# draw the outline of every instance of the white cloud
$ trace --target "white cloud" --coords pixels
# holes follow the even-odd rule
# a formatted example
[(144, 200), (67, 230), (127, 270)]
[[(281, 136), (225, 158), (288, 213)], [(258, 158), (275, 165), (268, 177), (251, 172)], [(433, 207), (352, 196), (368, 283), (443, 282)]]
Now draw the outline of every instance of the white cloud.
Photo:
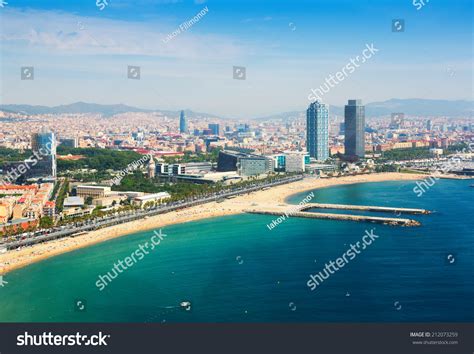
[(241, 44), (237, 44), (232, 38), (214, 34), (203, 34), (193, 33), (194, 29), (202, 25), (206, 18), (204, 18), (192, 28), (166, 44), (162, 42), (166, 35), (176, 29), (181, 22), (166, 27), (159, 24), (159, 20), (152, 23), (146, 23), (128, 22), (96, 17), (83, 17), (61, 12), (28, 10), (20, 11), (12, 9), (4, 12), (2, 16), (4, 24), (1, 39), (3, 50), (7, 51), (11, 48), (25, 52), (64, 54), (93, 55), (132, 55), (155, 56), (172, 58), (227, 59), (240, 55), (247, 50)]

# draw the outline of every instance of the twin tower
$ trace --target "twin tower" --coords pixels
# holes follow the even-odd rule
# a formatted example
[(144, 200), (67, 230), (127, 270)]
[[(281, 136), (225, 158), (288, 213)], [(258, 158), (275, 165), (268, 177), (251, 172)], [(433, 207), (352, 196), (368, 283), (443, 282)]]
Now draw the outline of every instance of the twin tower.
[[(329, 116), (328, 105), (315, 101), (308, 106), (307, 113), (307, 149), (311, 157), (319, 161), (324, 161), (329, 158)], [(344, 125), (345, 129), (345, 151), (344, 155), (351, 158), (358, 157), (363, 158), (365, 153), (365, 106), (363, 106), (361, 100), (348, 100), (348, 104), (345, 107), (344, 117), (345, 117)]]

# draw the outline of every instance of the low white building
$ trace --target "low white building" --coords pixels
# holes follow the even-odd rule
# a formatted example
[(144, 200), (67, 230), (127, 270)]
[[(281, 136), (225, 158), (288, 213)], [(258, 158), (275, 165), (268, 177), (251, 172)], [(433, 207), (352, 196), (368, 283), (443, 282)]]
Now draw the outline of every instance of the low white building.
[(149, 202), (160, 203), (170, 198), (171, 197), (169, 193), (165, 192), (159, 192), (161, 193), (148, 194), (134, 198), (132, 201), (132, 204), (137, 206), (142, 207), (147, 203)]
[(78, 185), (74, 188), (76, 189), (76, 194), (77, 196), (86, 198), (89, 197), (97, 198), (106, 196), (107, 195), (111, 192), (111, 188), (110, 186), (88, 185)]
[(108, 196), (94, 199), (92, 202), (93, 205), (101, 207), (108, 207), (116, 205), (119, 205), (121, 201), (127, 200), (127, 196), (123, 195), (112, 195)]
[(82, 207), (71, 207), (73, 208), (68, 208), (63, 210), (62, 215), (66, 217), (78, 217), (87, 215), (91, 215), (93, 210), (94, 210), (94, 207), (80, 208)]
[(71, 196), (64, 199), (63, 206), (65, 208), (73, 208), (80, 207), (84, 206), (84, 198), (76, 196)]

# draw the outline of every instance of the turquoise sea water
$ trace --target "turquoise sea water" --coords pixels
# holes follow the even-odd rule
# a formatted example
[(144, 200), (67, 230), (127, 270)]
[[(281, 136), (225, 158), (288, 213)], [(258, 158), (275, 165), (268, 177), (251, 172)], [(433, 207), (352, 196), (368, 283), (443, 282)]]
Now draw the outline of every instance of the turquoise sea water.
[[(101, 292), (95, 285), (99, 275), (106, 274), (117, 260), (125, 258), (152, 237), (153, 231), (141, 232), (55, 257), (9, 273), (3, 278), (9, 283), (0, 290), (0, 321), (135, 322), (375, 322), (474, 321), (474, 283), (473, 270), (474, 230), (472, 181), (440, 180), (419, 199), (413, 192), (414, 182), (391, 182), (348, 185), (316, 190), (314, 202), (337, 203), (424, 208), (435, 211), (432, 215), (408, 216), (422, 222), (422, 227), (406, 228), (354, 222), (291, 218), (270, 231), (266, 226), (275, 216), (242, 215), (211, 219), (162, 228), (166, 236), (155, 249), (115, 279)], [(310, 275), (322, 271), (325, 262), (338, 258), (353, 244), (361, 239), (365, 231), (373, 228), (379, 238), (348, 264), (323, 282), (314, 292), (306, 284)], [(176, 306), (184, 299), (192, 303), (192, 311), (185, 311)], [(290, 197), (292, 203), (299, 203), (308, 193)], [(82, 311), (75, 305), (79, 300), (86, 306)]]

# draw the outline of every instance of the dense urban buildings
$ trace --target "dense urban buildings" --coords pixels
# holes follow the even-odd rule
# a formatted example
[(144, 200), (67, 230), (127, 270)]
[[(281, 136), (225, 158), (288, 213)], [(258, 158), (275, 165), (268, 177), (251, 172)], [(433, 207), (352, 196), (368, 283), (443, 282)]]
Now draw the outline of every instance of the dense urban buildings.
[(329, 156), (329, 114), (327, 105), (320, 103), (317, 101), (310, 104), (307, 110), (307, 149), (311, 157), (312, 157), (320, 161), (325, 161)]
[(352, 157), (355, 156), (362, 158), (365, 156), (365, 108), (362, 104), (362, 100), (348, 100), (348, 103), (345, 107), (344, 115), (345, 119), (345, 139), (344, 143), (345, 149), (345, 155)]
[[(454, 147), (473, 138), (474, 126), (468, 117), (418, 116), (401, 112), (365, 118), (365, 110), (360, 100), (349, 100), (348, 105), (329, 112), (327, 105), (315, 101), (305, 111), (262, 119), (226, 119), (190, 112), (188, 117), (182, 112), (169, 113), (153, 112), (133, 112), (104, 116), (95, 113), (75, 114), (30, 114), (1, 112), (0, 147), (7, 152), (1, 163), (0, 185), (34, 187), (53, 186), (56, 192), (48, 198), (32, 198), (32, 192), (17, 191), (13, 196), (9, 189), (0, 194), (0, 228), (15, 225), (27, 226), (46, 217), (52, 218), (56, 221), (62, 218), (90, 217), (94, 210), (112, 210), (128, 204), (141, 205), (135, 198), (158, 193), (164, 184), (173, 185), (182, 183), (224, 185), (285, 173), (305, 173), (323, 176), (341, 173), (350, 173), (369, 170), (367, 160), (343, 159), (348, 156), (373, 159), (377, 165), (378, 158), (411, 156), (420, 153), (424, 160), (417, 162), (419, 169), (441, 162)], [(120, 167), (114, 161), (129, 153), (134, 153), (134, 158)], [(466, 164), (455, 173), (463, 174), (472, 173)], [(132, 188), (123, 189), (123, 180)], [(56, 203), (59, 194), (64, 202)], [(193, 135), (183, 132), (193, 130)]]
[(50, 183), (41, 183), (43, 184), (20, 185), (0, 185), (0, 193), (3, 197), (0, 200), (0, 232), (7, 223), (11, 228), (35, 226), (37, 222), (43, 215), (54, 216), (55, 212), (55, 203), (49, 200), (53, 192), (54, 184)]

